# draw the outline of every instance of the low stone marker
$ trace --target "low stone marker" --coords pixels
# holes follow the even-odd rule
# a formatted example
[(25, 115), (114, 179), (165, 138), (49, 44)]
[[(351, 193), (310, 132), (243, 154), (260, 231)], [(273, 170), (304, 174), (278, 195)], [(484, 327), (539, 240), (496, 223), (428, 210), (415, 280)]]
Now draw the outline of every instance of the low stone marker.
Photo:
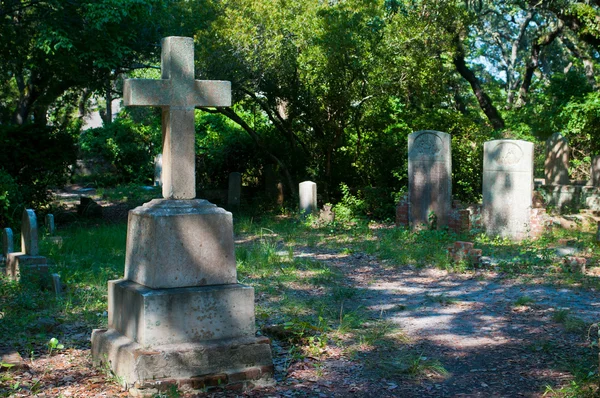
[(241, 202), (242, 177), (240, 172), (233, 172), (229, 174), (228, 189), (228, 206), (233, 207), (239, 207)]
[(48, 234), (52, 236), (53, 235), (55, 234), (55, 226), (54, 215), (52, 214), (47, 214), (45, 218), (45, 223)]
[(483, 192), (482, 214), (483, 224), (488, 234), (518, 240), (526, 238), (530, 233), (530, 224), (532, 204), (533, 180), (533, 143), (519, 140), (495, 140), (484, 143)]
[(11, 228), (5, 228), (3, 229), (2, 238), (2, 254), (4, 259), (7, 259), (9, 253), (15, 252), (14, 251), (14, 237), (13, 232)]
[(158, 154), (154, 159), (154, 186), (162, 186), (162, 154)]
[(53, 289), (54, 292), (57, 297), (61, 297), (63, 289), (59, 274), (53, 273), (55, 274), (51, 274)]
[(544, 165), (545, 179), (545, 185), (568, 185), (570, 182), (568, 169), (569, 165), (569, 158), (570, 150), (567, 139), (559, 133), (554, 133), (546, 142), (546, 156)]
[(305, 181), (299, 184), (299, 209), (301, 216), (306, 216), (310, 214), (316, 213), (318, 209), (317, 204), (317, 184), (311, 181)]
[(274, 372), (269, 338), (255, 336), (254, 288), (237, 283), (232, 214), (205, 200), (195, 199), (195, 149), (194, 110), (196, 106), (231, 106), (230, 82), (194, 80), (193, 38), (167, 37), (162, 40), (162, 80), (129, 79), (124, 81), (124, 102), (126, 106), (161, 106), (163, 135), (163, 199), (155, 199), (129, 212), (124, 279), (108, 281), (108, 329), (95, 329), (92, 334), (92, 358), (95, 365), (104, 364), (121, 379), (132, 395), (145, 396), (165, 386), (191, 386), (196, 389), (215, 387), (238, 390), (269, 383)]
[(592, 186), (596, 187), (600, 187), (600, 156), (597, 156), (592, 159), (591, 166), (591, 182)]
[(21, 233), (21, 252), (17, 252), (9, 253), (7, 257), (7, 274), (11, 279), (18, 280), (25, 274), (43, 277), (47, 275), (48, 269), (47, 260), (44, 256), (39, 256), (38, 239), (38, 230), (37, 219), (34, 211), (30, 209), (23, 210)]
[(452, 189), (451, 174), (452, 170), (451, 159), (451, 138), (449, 134), (437, 131), (426, 130), (410, 134), (408, 138), (408, 167), (409, 189), (409, 223), (412, 229), (424, 226), (431, 226), (435, 223), (437, 228), (447, 226), (452, 208)]

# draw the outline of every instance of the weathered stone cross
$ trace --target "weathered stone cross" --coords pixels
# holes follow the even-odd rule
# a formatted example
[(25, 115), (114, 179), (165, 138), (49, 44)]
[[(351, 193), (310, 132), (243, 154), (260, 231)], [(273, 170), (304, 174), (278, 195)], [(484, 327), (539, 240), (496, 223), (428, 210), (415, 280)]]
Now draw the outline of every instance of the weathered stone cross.
[(128, 79), (124, 81), (124, 106), (162, 106), (163, 160), (163, 198), (168, 199), (194, 199), (196, 194), (195, 189), (195, 137), (194, 110), (196, 106), (205, 106), (218, 107), (231, 106), (231, 84), (227, 81), (207, 81), (195, 80), (194, 71), (194, 44), (192, 38), (182, 37), (167, 37), (162, 40), (161, 68), (162, 72), (162, 80), (138, 79)]

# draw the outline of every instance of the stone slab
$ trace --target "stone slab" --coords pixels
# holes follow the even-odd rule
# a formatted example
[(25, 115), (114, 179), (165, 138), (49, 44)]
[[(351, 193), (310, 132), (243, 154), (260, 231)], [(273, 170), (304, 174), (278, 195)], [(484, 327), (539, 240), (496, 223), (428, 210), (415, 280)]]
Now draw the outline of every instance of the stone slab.
[(127, 280), (109, 281), (108, 312), (108, 326), (140, 344), (144, 347), (154, 347), (167, 344), (189, 343), (255, 335), (254, 288), (238, 284), (217, 286), (162, 289), (152, 289)]
[(567, 185), (570, 183), (569, 174), (569, 160), (570, 150), (567, 139), (561, 133), (555, 133), (546, 140), (546, 156), (544, 165), (545, 185)]
[(482, 216), (486, 232), (491, 235), (517, 240), (523, 239), (529, 236), (533, 186), (533, 143), (519, 140), (495, 140), (484, 143), (483, 193), (482, 210)]
[(15, 280), (19, 280), (22, 274), (26, 274), (30, 275), (37, 274), (41, 276), (48, 274), (48, 266), (46, 257), (40, 256), (33, 256), (20, 252), (9, 253), (6, 262), (6, 273), (9, 278)]
[(301, 215), (307, 215), (315, 213), (318, 211), (317, 204), (317, 184), (311, 181), (305, 181), (299, 184), (299, 209)]
[(38, 231), (37, 218), (34, 211), (30, 209), (24, 209), (22, 217), (21, 234), (21, 251), (28, 255), (35, 256), (39, 255), (38, 238)]
[(176, 200), (156, 199), (128, 212), (129, 216), (124, 278), (155, 289), (228, 284), (237, 284), (236, 266), (234, 250), (232, 214), (205, 200)]
[(121, 378), (126, 387), (148, 383), (156, 383), (161, 380), (187, 380), (207, 375), (222, 374), (237, 374), (253, 368), (267, 368), (272, 366), (272, 356), (268, 338), (251, 336), (197, 343), (163, 345), (147, 349), (113, 329), (97, 329), (92, 332), (92, 355), (94, 366), (100, 366), (106, 363), (116, 375)]
[(447, 226), (452, 208), (452, 187), (451, 174), (452, 170), (451, 155), (451, 135), (442, 132), (427, 130), (411, 133), (408, 138), (408, 166), (409, 188), (409, 222), (412, 228), (417, 228), (421, 226), (430, 224), (430, 214), (435, 214), (437, 227)]
[(2, 234), (2, 253), (5, 258), (6, 258), (8, 254), (14, 252), (14, 237), (13, 232), (11, 228), (4, 228)]

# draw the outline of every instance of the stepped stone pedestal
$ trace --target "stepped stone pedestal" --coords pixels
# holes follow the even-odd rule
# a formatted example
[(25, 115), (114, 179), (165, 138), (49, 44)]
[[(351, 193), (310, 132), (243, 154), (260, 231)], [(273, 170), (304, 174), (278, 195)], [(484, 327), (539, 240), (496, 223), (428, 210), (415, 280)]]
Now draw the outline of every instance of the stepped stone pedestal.
[(271, 382), (273, 369), (269, 339), (255, 336), (254, 289), (237, 283), (233, 239), (232, 214), (204, 200), (162, 200), (152, 201), (131, 211), (129, 215), (125, 279), (109, 281), (108, 314), (108, 329), (94, 330), (92, 336), (92, 353), (94, 364), (108, 363), (111, 369), (128, 387), (153, 388), (164, 383), (203, 388), (217, 377), (221, 386), (242, 389)]

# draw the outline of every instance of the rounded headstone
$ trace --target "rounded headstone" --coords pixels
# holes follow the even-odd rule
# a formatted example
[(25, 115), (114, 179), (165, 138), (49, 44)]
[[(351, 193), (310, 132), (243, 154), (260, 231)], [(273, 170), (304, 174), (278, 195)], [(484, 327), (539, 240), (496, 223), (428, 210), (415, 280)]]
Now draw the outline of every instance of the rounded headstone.
[(35, 213), (32, 209), (25, 209), (23, 213), (22, 219), (21, 236), (21, 251), (26, 254), (32, 256), (36, 256), (39, 254), (38, 243), (38, 232), (37, 219)]
[(6, 258), (8, 254), (14, 252), (14, 239), (13, 232), (11, 228), (5, 228), (3, 229), (2, 240), (2, 244), (3, 254)]

